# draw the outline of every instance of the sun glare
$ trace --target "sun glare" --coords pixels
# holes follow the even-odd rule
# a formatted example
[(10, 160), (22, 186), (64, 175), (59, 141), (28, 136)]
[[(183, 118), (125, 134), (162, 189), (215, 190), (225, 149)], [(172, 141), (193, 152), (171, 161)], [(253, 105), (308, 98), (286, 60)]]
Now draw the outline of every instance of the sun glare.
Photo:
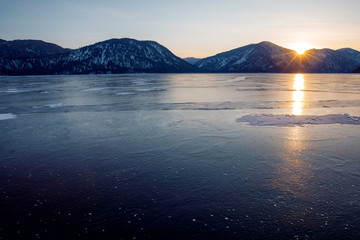
[(294, 50), (299, 54), (303, 54), (306, 51), (314, 47), (310, 45), (310, 44), (302, 42), (298, 42), (300, 43), (294, 43), (290, 45), (290, 48)]

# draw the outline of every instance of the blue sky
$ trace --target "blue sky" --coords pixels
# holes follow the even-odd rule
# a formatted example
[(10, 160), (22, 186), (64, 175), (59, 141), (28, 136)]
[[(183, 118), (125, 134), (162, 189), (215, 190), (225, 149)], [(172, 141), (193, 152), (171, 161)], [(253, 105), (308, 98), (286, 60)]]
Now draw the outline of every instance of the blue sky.
[(154, 40), (167, 47), (178, 56), (183, 57), (189, 56), (204, 57), (241, 46), (266, 40), (287, 47), (296, 42), (306, 42), (317, 48), (334, 48), (351, 47), (360, 51), (360, 1), (356, 0), (328, 1), (319, 0), (315, 1), (305, 0), (300, 1), (282, 0), (275, 1), (257, 0), (224, 0), (220, 1), (206, 0), (184, 0), (180, 1), (164, 0), (138, 0), (126, 1), (105, 0), (99, 1), (85, 0), (0, 0), (0, 38), (7, 40), (20, 39), (38, 39), (55, 43), (64, 47), (76, 48), (111, 38), (131, 37), (141, 40)]

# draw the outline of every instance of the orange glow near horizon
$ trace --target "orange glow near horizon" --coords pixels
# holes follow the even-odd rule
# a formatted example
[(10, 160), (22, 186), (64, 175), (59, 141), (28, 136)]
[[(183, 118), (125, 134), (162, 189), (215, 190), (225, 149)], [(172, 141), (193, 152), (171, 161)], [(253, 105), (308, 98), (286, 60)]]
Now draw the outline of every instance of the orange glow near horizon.
[(299, 54), (303, 54), (306, 51), (310, 49), (315, 48), (313, 46), (307, 43), (301, 42), (297, 43), (294, 43), (290, 45), (290, 48), (294, 50)]

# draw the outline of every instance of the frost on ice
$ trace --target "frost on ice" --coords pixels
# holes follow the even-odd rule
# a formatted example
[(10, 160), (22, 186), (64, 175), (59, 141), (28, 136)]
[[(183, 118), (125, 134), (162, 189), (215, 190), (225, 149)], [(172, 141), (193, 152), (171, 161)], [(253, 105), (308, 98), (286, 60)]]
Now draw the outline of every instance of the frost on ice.
[(345, 114), (340, 114), (318, 115), (303, 115), (305, 116), (297, 115), (275, 115), (263, 114), (261, 115), (249, 115), (241, 117), (236, 120), (238, 122), (246, 122), (251, 125), (266, 126), (264, 125), (281, 126), (289, 126), (311, 124), (345, 124), (360, 125), (360, 117), (356, 117)]
[(63, 107), (65, 105), (62, 103), (57, 103), (55, 104), (51, 104), (45, 105), (46, 107), (53, 108)]
[(17, 118), (15, 117), (17, 116), (11, 113), (6, 113), (4, 114), (0, 114), (0, 120), (5, 120)]
[(106, 88), (91, 88), (82, 90), (84, 92), (95, 92), (104, 90)]

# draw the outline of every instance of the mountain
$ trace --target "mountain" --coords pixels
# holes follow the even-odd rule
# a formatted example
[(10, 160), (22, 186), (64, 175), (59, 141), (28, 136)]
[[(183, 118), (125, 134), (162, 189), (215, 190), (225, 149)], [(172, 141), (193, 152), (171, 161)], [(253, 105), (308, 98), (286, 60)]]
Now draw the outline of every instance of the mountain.
[(201, 61), (201, 58), (187, 57), (188, 58), (184, 58), (182, 59), (189, 63), (193, 65), (196, 64), (200, 59)]
[(291, 72), (296, 70), (292, 68), (289, 68), (288, 63), (298, 55), (295, 51), (281, 47), (270, 42), (265, 41), (257, 44), (252, 44), (215, 55), (198, 61), (195, 65), (204, 71), (213, 72), (266, 72), (273, 73), (286, 71)]
[(198, 72), (221, 73), (293, 73), (297, 72), (310, 73), (351, 73), (360, 66), (360, 52), (349, 48), (345, 48), (337, 50), (325, 49), (312, 49), (300, 54), (293, 50), (282, 47), (267, 41), (241, 47), (209, 57), (201, 59), (191, 58), (182, 59), (176, 56), (165, 47), (153, 41), (140, 41), (133, 39), (124, 38), (108, 40), (74, 50), (62, 48), (58, 45), (37, 40), (18, 40), (10, 41), (0, 40), (0, 75), (33, 75), (56, 74), (127, 73), (191, 73)]
[(302, 55), (301, 55), (293, 62), (298, 62), (301, 66), (299, 70), (300, 72), (311, 73), (348, 73), (352, 72), (354, 68), (360, 64), (360, 59), (359, 62), (355, 61), (343, 53), (335, 50), (327, 49), (312, 49), (307, 51)]
[(290, 73), (294, 72), (317, 73), (342, 73), (351, 72), (356, 66), (360, 65), (360, 52), (352, 49), (342, 49), (338, 50), (324, 49), (311, 49), (300, 55), (296, 51), (285, 48), (266, 41), (256, 44), (252, 44), (215, 55), (198, 61), (195, 65), (203, 71), (210, 72), (245, 72)]
[(360, 62), (360, 52), (350, 48), (343, 48), (335, 51), (341, 54), (345, 57), (349, 58), (354, 61), (359, 62)]
[(8, 41), (0, 39), (0, 57), (11, 59), (27, 58), (31, 58), (47, 56), (51, 55), (64, 53), (70, 51), (70, 49), (65, 49), (55, 44), (46, 42), (39, 40), (18, 40)]
[(352, 71), (354, 72), (352, 73), (360, 73), (360, 66), (358, 67)]
[(77, 74), (100, 73), (137, 73), (141, 72), (148, 73), (173, 73), (196, 72), (197, 68), (171, 53), (168, 49), (154, 41), (139, 41), (134, 39), (124, 38), (122, 39), (111, 39), (78, 49), (55, 55), (37, 58), (17, 59), (0, 59), (0, 73), (7, 75), (52, 74)]

